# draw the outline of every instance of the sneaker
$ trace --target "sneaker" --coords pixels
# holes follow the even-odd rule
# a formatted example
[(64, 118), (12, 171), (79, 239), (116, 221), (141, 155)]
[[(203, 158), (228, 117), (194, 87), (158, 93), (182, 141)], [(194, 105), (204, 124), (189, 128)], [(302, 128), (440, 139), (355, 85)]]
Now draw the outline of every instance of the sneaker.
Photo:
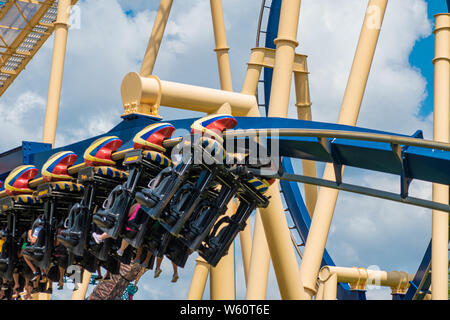
[(159, 269), (159, 268), (155, 270), (154, 278), (158, 278), (160, 275), (162, 271), (162, 269)]
[(92, 236), (95, 242), (98, 244), (102, 243), (102, 240), (100, 239), (100, 235), (96, 233), (93, 233)]

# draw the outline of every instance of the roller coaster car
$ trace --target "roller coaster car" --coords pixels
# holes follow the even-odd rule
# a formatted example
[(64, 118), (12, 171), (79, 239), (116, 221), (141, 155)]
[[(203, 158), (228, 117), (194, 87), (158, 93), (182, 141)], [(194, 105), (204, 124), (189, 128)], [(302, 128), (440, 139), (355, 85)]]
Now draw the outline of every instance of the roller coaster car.
[(8, 176), (5, 181), (5, 189), (7, 196), (0, 200), (0, 218), (4, 225), (4, 234), (5, 238), (0, 259), (0, 273), (2, 277), (10, 281), (12, 278), (13, 271), (17, 264), (21, 241), (21, 235), (28, 230), (36, 217), (43, 212), (43, 202), (35, 196), (31, 194), (34, 191), (28, 187), (29, 181), (35, 177), (38, 171), (35, 166), (21, 166), (13, 170)]
[(201, 201), (207, 197), (216, 183), (215, 179), (218, 172), (226, 161), (226, 153), (222, 145), (223, 141), (222, 134), (226, 129), (234, 128), (238, 122), (234, 117), (227, 115), (212, 115), (200, 119), (194, 122), (191, 127), (191, 135), (180, 141), (182, 160), (178, 166), (164, 169), (149, 187), (136, 194), (136, 200), (143, 206), (145, 211), (152, 219), (157, 220), (173, 235), (177, 236), (181, 228)]
[[(134, 138), (134, 149), (126, 154), (123, 164), (129, 171), (128, 179), (124, 184), (120, 185), (113, 189), (105, 203), (102, 210), (98, 211), (93, 218), (94, 223), (103, 231), (107, 233), (111, 238), (115, 239), (123, 235), (124, 225), (127, 219), (129, 211), (134, 201), (135, 193), (147, 186), (148, 182), (154, 178), (162, 170), (171, 166), (171, 160), (163, 154), (166, 150), (163, 146), (164, 140), (169, 139), (176, 128), (167, 123), (158, 123), (149, 126), (140, 131)], [(127, 239), (134, 247), (136, 244), (136, 239)]]
[[(206, 202), (203, 206), (198, 208), (195, 215), (186, 223), (183, 231), (181, 240), (193, 251), (196, 251), (210, 264), (215, 267), (222, 257), (227, 254), (228, 249), (238, 233), (244, 229), (250, 215), (256, 208), (267, 207), (269, 203), (269, 198), (264, 194), (275, 180), (268, 180), (261, 176), (251, 172), (273, 171), (274, 165), (272, 161), (266, 164), (262, 164), (258, 162), (254, 164), (250, 164), (247, 157), (243, 164), (237, 164), (230, 167), (227, 171), (223, 171), (221, 175), (221, 183), (219, 196), (210, 202)], [(230, 194), (234, 194), (235, 198), (239, 204), (234, 212), (230, 215), (222, 215), (226, 211), (219, 208), (226, 208), (226, 204), (231, 200)]]
[[(97, 208), (101, 207), (111, 191), (119, 184), (123, 183), (127, 179), (128, 173), (113, 166), (115, 162), (111, 160), (111, 154), (115, 151), (122, 145), (122, 141), (116, 137), (104, 137), (95, 141), (86, 151), (84, 155), (85, 162), (88, 166), (81, 169), (78, 173), (78, 183), (84, 185), (84, 191), (81, 201), (73, 205), (65, 222), (65, 228), (57, 238), (73, 255), (83, 257), (86, 253), (85, 251), (88, 247), (88, 241), (92, 227), (92, 216)], [(102, 159), (98, 156), (103, 155)]]
[[(197, 250), (210, 264), (215, 265), (226, 252), (237, 233), (244, 228), (248, 217), (256, 207), (264, 207), (268, 206), (268, 200), (263, 194), (270, 184), (266, 181), (253, 176), (247, 169), (248, 164), (236, 165), (223, 148), (222, 140), (196, 135), (194, 131), (190, 141), (181, 142), (184, 146), (183, 159), (179, 165), (174, 168), (163, 170), (151, 185), (136, 194), (136, 199), (150, 218), (159, 222), (170, 234), (164, 235), (157, 251), (165, 254), (177, 265), (183, 266), (189, 254)], [(241, 200), (239, 207), (233, 215), (218, 219), (226, 212), (228, 203), (235, 196)], [(209, 120), (218, 119), (209, 117)], [(205, 123), (210, 123), (201, 119)]]
[(36, 266), (44, 270), (48, 269), (53, 255), (54, 243), (56, 236), (57, 225), (63, 220), (70, 209), (75, 203), (81, 200), (84, 189), (83, 185), (70, 181), (74, 179), (67, 173), (68, 167), (72, 165), (76, 161), (77, 157), (75, 153), (68, 151), (63, 151), (52, 156), (44, 165), (41, 172), (45, 182), (37, 187), (35, 194), (44, 204), (43, 221), (43, 228), (39, 234), (37, 242), (35, 244), (24, 249), (24, 254), (30, 258)]
[[(193, 158), (197, 148), (202, 148), (204, 162), (199, 165), (193, 165), (194, 159), (189, 159), (172, 170), (172, 174), (161, 180), (160, 185), (152, 189), (146, 189), (136, 195), (136, 200), (143, 205), (144, 211), (153, 215), (170, 234), (164, 237), (158, 251), (163, 253), (179, 266), (183, 267), (189, 254), (196, 251), (210, 263), (215, 266), (228, 249), (238, 232), (245, 228), (246, 220), (256, 207), (267, 207), (268, 199), (263, 194), (271, 184), (262, 178), (256, 177), (247, 170), (249, 164), (235, 165), (224, 164), (219, 161), (212, 165), (205, 165), (216, 158), (216, 153), (210, 150), (218, 151), (219, 146), (217, 142), (202, 138), (198, 143), (193, 145), (192, 156)], [(228, 204), (234, 197), (238, 198), (240, 203), (239, 207), (233, 215), (219, 218), (225, 214)], [(210, 144), (217, 144), (212, 150)]]

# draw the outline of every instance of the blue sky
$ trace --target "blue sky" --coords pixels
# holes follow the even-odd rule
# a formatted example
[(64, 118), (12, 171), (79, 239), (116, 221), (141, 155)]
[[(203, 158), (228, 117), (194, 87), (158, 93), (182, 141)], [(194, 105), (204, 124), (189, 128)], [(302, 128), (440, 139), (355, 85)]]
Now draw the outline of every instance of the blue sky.
[[(420, 115), (425, 116), (429, 115), (433, 109), (433, 98), (432, 94), (433, 90), (433, 84), (434, 70), (432, 62), (431, 62), (434, 57), (434, 35), (432, 34), (426, 38), (419, 40), (416, 44), (410, 56), (410, 63), (414, 66), (420, 68), (422, 73), (427, 78), (427, 89), (428, 95), (420, 111)], [(447, 12), (447, 5), (445, 0), (427, 0), (428, 6), (428, 11), (429, 19), (433, 19), (434, 14)]]

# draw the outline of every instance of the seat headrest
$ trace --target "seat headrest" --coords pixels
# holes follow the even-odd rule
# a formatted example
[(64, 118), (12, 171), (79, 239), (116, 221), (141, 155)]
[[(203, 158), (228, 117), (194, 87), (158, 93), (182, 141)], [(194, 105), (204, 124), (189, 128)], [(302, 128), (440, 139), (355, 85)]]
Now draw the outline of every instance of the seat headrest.
[(229, 115), (212, 115), (201, 118), (194, 122), (191, 127), (191, 134), (200, 134), (209, 136), (223, 143), (223, 139), (222, 134), (225, 130), (234, 128), (237, 124), (237, 120), (233, 116)]
[(86, 150), (84, 154), (84, 160), (86, 165), (91, 166), (107, 165), (112, 166), (116, 164), (111, 158), (112, 153), (118, 150), (122, 145), (122, 140), (115, 136), (107, 136), (98, 139), (91, 144)]
[(28, 194), (33, 192), (33, 190), (29, 188), (29, 181), (35, 178), (38, 173), (38, 169), (32, 165), (22, 165), (13, 170), (8, 176), (5, 180), (5, 187), (6, 193), (10, 196), (21, 194)]
[(63, 151), (57, 153), (50, 157), (47, 161), (43, 166), (41, 172), (43, 179), (48, 182), (53, 181), (65, 180), (69, 180), (72, 178), (68, 173), (68, 168), (74, 164), (77, 159), (77, 155), (71, 151)]
[(166, 150), (163, 146), (164, 140), (169, 139), (175, 131), (177, 129), (169, 123), (157, 123), (148, 126), (135, 135), (133, 140), (135, 149), (153, 150), (154, 151), (165, 152)]

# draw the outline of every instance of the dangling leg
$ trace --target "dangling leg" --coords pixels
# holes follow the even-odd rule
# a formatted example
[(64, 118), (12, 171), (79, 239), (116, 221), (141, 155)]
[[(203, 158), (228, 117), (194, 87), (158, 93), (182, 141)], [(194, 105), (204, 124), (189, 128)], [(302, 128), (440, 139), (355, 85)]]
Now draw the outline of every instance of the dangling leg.
[(172, 262), (173, 270), (174, 274), (173, 272), (173, 277), (171, 281), (172, 282), (174, 283), (177, 282), (178, 278), (179, 278), (178, 273), (178, 268), (176, 264)]
[(160, 267), (163, 259), (163, 257), (157, 257), (156, 269), (155, 270), (154, 278), (158, 278), (160, 275), (162, 271)]

